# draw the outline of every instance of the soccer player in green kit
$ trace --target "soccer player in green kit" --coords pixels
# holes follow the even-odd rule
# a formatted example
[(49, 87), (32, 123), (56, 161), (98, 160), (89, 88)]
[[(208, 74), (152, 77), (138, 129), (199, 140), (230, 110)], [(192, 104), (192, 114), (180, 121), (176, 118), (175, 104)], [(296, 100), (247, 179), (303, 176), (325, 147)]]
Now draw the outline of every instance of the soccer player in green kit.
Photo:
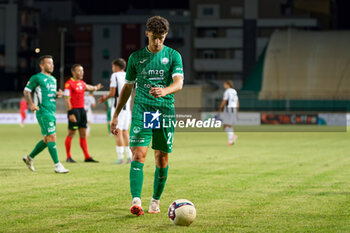
[[(57, 91), (57, 80), (51, 75), (53, 71), (54, 67), (52, 56), (48, 55), (45, 55), (39, 58), (39, 64), (41, 72), (31, 77), (26, 86), (23, 93), (30, 107), (31, 111), (36, 111), (36, 117), (41, 128), (41, 132), (44, 137), (41, 141), (38, 142), (33, 150), (28, 156), (24, 156), (23, 160), (31, 171), (34, 171), (33, 161), (34, 157), (47, 147), (55, 165), (54, 169), (56, 173), (66, 173), (70, 172), (59, 162), (56, 146), (56, 119), (55, 115), (56, 109), (56, 98), (62, 98), (62, 90)], [(38, 106), (32, 101), (31, 92), (33, 91), (36, 93), (38, 98)]]
[[(169, 121), (173, 122), (175, 120), (174, 99), (173, 93), (180, 91), (183, 85), (183, 68), (181, 56), (177, 51), (168, 47), (163, 44), (169, 29), (169, 23), (165, 18), (158, 16), (153, 16), (147, 20), (145, 33), (148, 38), (148, 46), (133, 53), (129, 57), (126, 74), (126, 83), (122, 90), (111, 125), (111, 132), (116, 135), (120, 132), (116, 128), (118, 121), (118, 115), (127, 101), (136, 82), (136, 95), (134, 101), (132, 116), (132, 121), (130, 131), (130, 145), (133, 156), (130, 169), (130, 186), (132, 198), (132, 205), (130, 209), (131, 213), (138, 216), (144, 214), (141, 204), (141, 194), (143, 182), (143, 168), (149, 144), (152, 138), (152, 149), (154, 149), (155, 161), (156, 165), (155, 169), (153, 194), (148, 212), (151, 213), (160, 213), (159, 203), (160, 198), (165, 186), (168, 172), (168, 154), (172, 152), (172, 147), (174, 132), (173, 124), (168, 124)], [(161, 120), (165, 120), (170, 127), (164, 127), (160, 124)], [(145, 116), (151, 115), (149, 122), (145, 122)], [(158, 124), (152, 124), (148, 124), (158, 121)]]

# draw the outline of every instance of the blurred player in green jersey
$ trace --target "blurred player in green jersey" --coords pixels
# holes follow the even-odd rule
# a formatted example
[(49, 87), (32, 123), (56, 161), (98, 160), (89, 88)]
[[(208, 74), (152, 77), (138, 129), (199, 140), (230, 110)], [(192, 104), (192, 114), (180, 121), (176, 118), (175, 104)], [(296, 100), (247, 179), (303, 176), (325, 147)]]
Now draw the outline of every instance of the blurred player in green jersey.
[[(33, 161), (34, 157), (47, 147), (55, 165), (54, 169), (56, 173), (66, 173), (70, 172), (59, 162), (56, 146), (56, 98), (62, 98), (62, 90), (57, 91), (57, 83), (56, 78), (51, 75), (54, 69), (54, 65), (52, 56), (46, 55), (39, 58), (39, 64), (41, 72), (31, 77), (26, 86), (23, 93), (30, 107), (30, 111), (36, 111), (36, 117), (41, 128), (41, 132), (44, 137), (43, 140), (39, 141), (31, 153), (27, 156), (23, 157), (23, 160), (31, 171), (34, 171)], [(32, 100), (31, 94), (34, 90), (38, 99), (38, 106)]]
[(146, 35), (148, 38), (148, 45), (144, 48), (137, 51), (131, 54), (128, 61), (126, 76), (126, 83), (122, 89), (111, 125), (111, 132), (116, 135), (120, 132), (116, 127), (118, 123), (118, 116), (130, 96), (135, 82), (137, 87), (132, 114), (132, 121), (130, 131), (130, 146), (133, 155), (130, 170), (130, 186), (132, 198), (132, 205), (130, 209), (131, 213), (138, 216), (144, 214), (141, 204), (141, 194), (143, 182), (143, 168), (150, 142), (152, 139), (152, 149), (154, 149), (155, 161), (156, 164), (155, 169), (153, 194), (148, 212), (151, 213), (160, 213), (159, 203), (161, 195), (164, 189), (167, 178), (168, 170), (168, 154), (172, 152), (172, 147), (174, 132), (173, 124), (167, 124), (169, 127), (164, 127), (162, 122), (174, 122), (175, 118), (174, 101), (174, 93), (180, 91), (183, 85), (183, 68), (181, 56), (177, 51), (168, 47), (163, 44), (169, 30), (169, 24), (167, 20), (159, 16), (155, 16), (148, 19), (146, 25)]

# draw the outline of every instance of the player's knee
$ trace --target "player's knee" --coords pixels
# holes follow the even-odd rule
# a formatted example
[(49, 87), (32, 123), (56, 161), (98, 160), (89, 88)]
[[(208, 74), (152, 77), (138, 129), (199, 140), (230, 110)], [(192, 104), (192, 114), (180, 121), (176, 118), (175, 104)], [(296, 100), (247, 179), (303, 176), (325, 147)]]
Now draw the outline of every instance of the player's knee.
[(166, 153), (158, 150), (156, 151), (155, 152), (155, 157), (156, 165), (161, 168), (164, 168), (168, 166), (168, 153)]
[(68, 133), (68, 136), (72, 138), (73, 136), (74, 138), (75, 132), (74, 130), (70, 130)]
[(48, 135), (45, 137), (44, 138), (44, 143), (51, 142), (55, 142), (56, 140), (56, 134), (51, 134), (53, 135)]
[(122, 133), (124, 141), (128, 140), (129, 138), (129, 134), (127, 130), (123, 130)]
[(144, 154), (144, 151), (137, 149), (132, 149), (132, 153), (133, 161), (137, 161), (143, 163), (145, 162), (146, 154), (145, 152)]
[(86, 138), (86, 129), (85, 128), (81, 128), (80, 130), (79, 128), (79, 137), (82, 138)]

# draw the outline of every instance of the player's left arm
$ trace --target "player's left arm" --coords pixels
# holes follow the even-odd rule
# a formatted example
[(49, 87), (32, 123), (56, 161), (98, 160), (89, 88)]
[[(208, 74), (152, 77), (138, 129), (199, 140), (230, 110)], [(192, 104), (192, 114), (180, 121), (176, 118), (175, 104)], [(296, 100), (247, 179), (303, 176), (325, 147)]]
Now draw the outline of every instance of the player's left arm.
[(85, 89), (88, 91), (95, 91), (99, 90), (103, 88), (103, 85), (100, 83), (96, 85), (95, 86), (87, 84), (86, 85)]

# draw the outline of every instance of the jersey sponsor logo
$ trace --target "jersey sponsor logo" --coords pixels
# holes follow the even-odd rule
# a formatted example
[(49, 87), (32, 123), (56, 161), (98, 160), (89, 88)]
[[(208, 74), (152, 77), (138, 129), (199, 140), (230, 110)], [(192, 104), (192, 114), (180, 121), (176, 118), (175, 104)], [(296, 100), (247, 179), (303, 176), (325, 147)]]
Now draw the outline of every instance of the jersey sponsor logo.
[(156, 112), (144, 112), (144, 128), (147, 129), (160, 129), (161, 127), (160, 118), (161, 114), (158, 109)]
[(160, 84), (144, 84), (144, 87), (150, 89), (152, 87), (156, 87), (165, 88), (165, 86)]
[(51, 92), (56, 92), (56, 85), (54, 84), (50, 84), (48, 83), (46, 84), (47, 90), (53, 91)]
[(176, 69), (176, 70), (181, 71), (183, 71), (183, 68), (179, 67), (177, 68)]
[(142, 74), (145, 78), (147, 75), (147, 73), (144, 68), (141, 73), (141, 76)]
[(148, 79), (150, 80), (164, 80), (164, 77), (152, 77), (150, 78)]
[(169, 63), (169, 59), (167, 57), (163, 57), (165, 58), (162, 58), (161, 62), (164, 66), (165, 65)]
[(147, 61), (149, 59), (144, 59), (140, 61), (141, 64)]
[(155, 75), (164, 76), (164, 72), (166, 71), (162, 70), (148, 70), (148, 75), (150, 76)]

